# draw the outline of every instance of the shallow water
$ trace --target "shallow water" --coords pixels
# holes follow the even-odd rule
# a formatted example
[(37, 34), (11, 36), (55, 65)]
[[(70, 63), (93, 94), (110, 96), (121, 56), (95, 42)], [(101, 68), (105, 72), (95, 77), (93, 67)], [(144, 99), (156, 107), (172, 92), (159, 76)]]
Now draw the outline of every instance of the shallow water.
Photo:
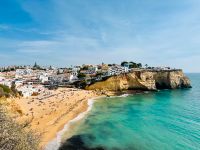
[(111, 150), (115, 149), (124, 150), (162, 150), (160, 149), (170, 150), (174, 149), (181, 150), (195, 150), (200, 149), (200, 74), (188, 74), (189, 78), (191, 79), (193, 88), (192, 89), (172, 90), (164, 90), (157, 92), (153, 92), (123, 97), (104, 98), (95, 102), (92, 109), (84, 120), (78, 123), (78, 126), (73, 131), (74, 137), (65, 142), (65, 145), (60, 149), (75, 149), (80, 146), (84, 149), (102, 149)]

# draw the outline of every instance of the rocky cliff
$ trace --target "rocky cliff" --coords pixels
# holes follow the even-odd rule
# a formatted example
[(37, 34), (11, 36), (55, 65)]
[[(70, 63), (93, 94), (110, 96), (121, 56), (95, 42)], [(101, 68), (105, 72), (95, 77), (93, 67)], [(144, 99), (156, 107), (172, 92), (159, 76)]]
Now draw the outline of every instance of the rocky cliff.
[(133, 90), (149, 90), (168, 89), (185, 88), (189, 88), (191, 87), (190, 82), (190, 80), (186, 77), (182, 71), (183, 70), (163, 70), (159, 71), (149, 70), (140, 70), (138, 71), (134, 71), (130, 73), (118, 75), (119, 76), (113, 76), (104, 81), (100, 81), (87, 86), (86, 89), (89, 90), (94, 90), (98, 89), (99, 90), (114, 91)]

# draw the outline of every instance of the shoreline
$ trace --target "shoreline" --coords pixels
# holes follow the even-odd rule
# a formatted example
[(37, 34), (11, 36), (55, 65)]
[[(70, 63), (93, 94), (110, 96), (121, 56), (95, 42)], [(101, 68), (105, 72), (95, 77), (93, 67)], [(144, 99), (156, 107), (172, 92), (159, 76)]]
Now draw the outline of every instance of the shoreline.
[(104, 97), (105, 96), (99, 96), (97, 97), (93, 97), (95, 98), (88, 99), (88, 104), (87, 102), (88, 107), (86, 111), (82, 112), (77, 116), (71, 120), (68, 121), (60, 131), (58, 131), (55, 138), (47, 143), (44, 148), (44, 150), (59, 150), (57, 149), (61, 146), (62, 138), (63, 134), (67, 132), (72, 124), (86, 117), (86, 116), (92, 108), (94, 103), (96, 100), (97, 99)]
[[(71, 120), (68, 121), (61, 130), (57, 132), (56, 137), (47, 143), (43, 149), (44, 150), (59, 150), (57, 149), (61, 146), (62, 138), (63, 134), (67, 132), (72, 124), (86, 117), (86, 116), (92, 108), (95, 101), (100, 98), (107, 97), (111, 98), (118, 97), (126, 97), (130, 95), (138, 94), (142, 94), (143, 92), (143, 94), (146, 92), (138, 91), (126, 91), (126, 92), (118, 94), (114, 93), (116, 94), (110, 94), (113, 96), (104, 95), (100, 95), (102, 96), (95, 97), (88, 99), (88, 104), (87, 102), (88, 107), (86, 111), (82, 112), (76, 116), (76, 117)], [(69, 138), (64, 139), (66, 140)]]
[(29, 122), (30, 128), (34, 132), (41, 137), (40, 148), (42, 150), (45, 148), (48, 143), (57, 137), (57, 133), (63, 129), (66, 124), (81, 114), (88, 110), (88, 99), (94, 99), (98, 97), (103, 95), (102, 93), (95, 91), (90, 91), (73, 88), (61, 88), (53, 91), (50, 91), (52, 96), (46, 98), (46, 97), (41, 100), (38, 98), (41, 98), (41, 95), (37, 97), (33, 97), (23, 98), (25, 97), (17, 98), (12, 98), (8, 99), (10, 104), (8, 109), (9, 109), (11, 113), (11, 117), (15, 119), (18, 123), (23, 123), (27, 121)]
[[(57, 150), (60, 145), (62, 134), (67, 131), (71, 124), (85, 117), (86, 114), (91, 110), (93, 102), (97, 99), (101, 97), (125, 96), (127, 96), (130, 94), (145, 93), (140, 91), (124, 91), (119, 93), (108, 91), (105, 93), (101, 91), (92, 91), (84, 90), (73, 88), (61, 88), (50, 92), (53, 96), (45, 98), (41, 100), (35, 97), (24, 98), (14, 99), (10, 99), (10, 102), (15, 105), (10, 108), (12, 109), (14, 108), (13, 114), (13, 118), (20, 123), (23, 123), (28, 120), (30, 121), (30, 129), (34, 131), (37, 134), (41, 136), (40, 149), (43, 150)], [(20, 114), (15, 112), (22, 112)]]
[[(115, 94), (117, 93), (113, 94), (113, 92), (109, 97), (108, 95), (104, 95), (96, 97), (89, 99), (88, 100), (88, 107), (86, 111), (82, 112), (77, 116), (71, 120), (67, 122), (64, 126), (62, 130), (58, 131), (55, 138), (47, 143), (44, 149), (42, 150), (59, 150), (57, 149), (61, 146), (62, 142), (62, 137), (69, 129), (72, 124), (73, 127), (73, 123), (74, 123), (81, 120), (82, 119), (86, 117), (86, 116), (91, 110), (93, 106), (93, 105), (97, 99), (106, 97), (110, 98), (121, 97), (126, 97), (131, 95), (140, 94), (144, 94), (147, 92), (137, 91), (126, 91), (126, 92)], [(70, 139), (70, 137), (69, 137), (64, 140)]]

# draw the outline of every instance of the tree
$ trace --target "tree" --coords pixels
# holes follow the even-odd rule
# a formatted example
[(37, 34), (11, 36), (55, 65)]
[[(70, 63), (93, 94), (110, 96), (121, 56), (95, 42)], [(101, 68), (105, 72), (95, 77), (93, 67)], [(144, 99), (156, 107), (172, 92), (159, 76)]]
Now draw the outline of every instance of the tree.
[(145, 67), (148, 68), (148, 64), (145, 64)]
[(100, 72), (96, 73), (97, 78), (99, 75), (100, 77), (104, 74), (101, 72)]
[(123, 61), (122, 63), (121, 61), (121, 66), (123, 66), (123, 67), (129, 64), (128, 63), (127, 61)]
[(50, 64), (49, 70), (52, 70), (52, 66)]
[(137, 63), (131, 61), (130, 63), (129, 61), (129, 68), (138, 68)]
[(87, 76), (83, 73), (79, 73), (77, 77), (80, 78), (85, 78)]
[(17, 97), (18, 92), (16, 88), (16, 86), (14, 82), (13, 83), (12, 81), (11, 90), (15, 97), (16, 95)]
[(34, 66), (32, 67), (37, 68), (37, 66), (38, 66), (36, 62), (35, 62)]
[(85, 66), (81, 69), (86, 70), (88, 70), (89, 67), (87, 66)]
[(40, 69), (42, 68), (38, 65), (37, 65), (36, 61), (33, 67), (33, 69)]
[(137, 66), (138, 68), (142, 68), (142, 64), (140, 63), (138, 63)]
[(14, 97), (18, 96), (18, 92), (15, 87), (15, 85), (13, 82), (10, 89), (8, 86), (0, 84), (0, 97), (4, 96), (7, 97), (14, 96)]
[(5, 95), (4, 91), (2, 87), (0, 87), (0, 98), (4, 96)]
[(0, 87), (3, 89), (4, 93), (10, 94), (11, 92), (10, 88), (8, 86), (0, 84)]
[(61, 74), (60, 69), (57, 70), (57, 75)]

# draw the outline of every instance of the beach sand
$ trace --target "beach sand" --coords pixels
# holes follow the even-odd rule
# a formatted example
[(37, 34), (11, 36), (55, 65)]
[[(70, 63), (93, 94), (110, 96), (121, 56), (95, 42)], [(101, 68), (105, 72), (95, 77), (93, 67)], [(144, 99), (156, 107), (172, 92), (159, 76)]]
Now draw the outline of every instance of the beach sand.
[(45, 95), (34, 96), (27, 98), (12, 99), (12, 103), (13, 101), (17, 106), (17, 110), (22, 115), (15, 116), (16, 120), (20, 122), (29, 121), (30, 121), (30, 126), (32, 130), (41, 135), (41, 139), (40, 148), (44, 149), (46, 144), (50, 141), (56, 137), (56, 133), (61, 130), (62, 130), (65, 124), (76, 117), (81, 113), (87, 110), (88, 106), (88, 99), (94, 98), (99, 96), (101, 95), (94, 91), (89, 91), (77, 89), (69, 88), (60, 88), (51, 92)]

